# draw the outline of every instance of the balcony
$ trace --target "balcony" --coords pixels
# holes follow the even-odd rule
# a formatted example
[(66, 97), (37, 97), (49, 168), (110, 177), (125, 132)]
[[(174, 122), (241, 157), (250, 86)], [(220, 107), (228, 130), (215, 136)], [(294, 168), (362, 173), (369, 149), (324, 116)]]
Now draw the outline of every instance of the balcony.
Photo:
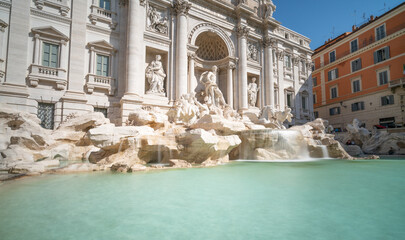
[(92, 5), (91, 8), (91, 13), (89, 16), (91, 23), (95, 25), (98, 22), (96, 21), (101, 22), (108, 24), (113, 31), (116, 27), (117, 23), (115, 19), (116, 17), (116, 13), (110, 10), (107, 10), (103, 8), (101, 8), (95, 5)]
[(401, 87), (402, 85), (402, 88), (405, 84), (405, 76), (404, 78), (400, 78), (395, 80), (391, 80), (389, 83), (389, 88)]
[(33, 87), (37, 87), (41, 81), (54, 83), (57, 90), (64, 90), (66, 86), (67, 82), (67, 74), (65, 69), (55, 68), (43, 66), (32, 64), (30, 67), (30, 72), (28, 76), (28, 80), (30, 85)]
[(98, 89), (105, 90), (107, 91), (109, 95), (114, 95), (115, 89), (115, 79), (111, 77), (100, 76), (92, 74), (88, 74), (87, 77), (87, 82), (86, 84), (87, 92), (91, 94), (92, 93), (94, 92), (94, 89)]

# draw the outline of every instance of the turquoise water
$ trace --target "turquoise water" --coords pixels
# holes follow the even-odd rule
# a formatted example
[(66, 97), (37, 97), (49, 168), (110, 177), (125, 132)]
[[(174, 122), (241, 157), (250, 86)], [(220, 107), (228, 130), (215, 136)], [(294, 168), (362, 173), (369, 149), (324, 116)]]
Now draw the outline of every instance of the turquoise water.
[(174, 170), (128, 174), (98, 173), (42, 176), (4, 183), (0, 185), (0, 240), (33, 239), (215, 239), (357, 239), (405, 239), (405, 160), (344, 161), (340, 160), (328, 160), (326, 161), (295, 163), (257, 163), (237, 162), (214, 168)]

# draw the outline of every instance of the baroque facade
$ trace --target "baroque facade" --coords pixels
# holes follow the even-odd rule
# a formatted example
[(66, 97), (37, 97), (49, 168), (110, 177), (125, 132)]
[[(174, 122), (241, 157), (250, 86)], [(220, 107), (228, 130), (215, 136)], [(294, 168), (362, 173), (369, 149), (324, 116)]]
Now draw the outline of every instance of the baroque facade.
[(282, 26), (273, 16), (276, 7), (271, 0), (260, 1), (256, 0), (101, 0), (0, 0), (0, 103), (6, 103), (18, 109), (40, 115), (44, 127), (54, 128), (71, 113), (101, 111), (113, 122), (119, 125), (123, 124), (131, 112), (142, 106), (156, 106), (166, 111), (184, 94), (192, 92), (199, 93), (203, 87), (199, 77), (216, 65), (216, 80), (226, 102), (240, 113), (270, 105), (282, 111), (289, 105), (294, 115), (293, 124), (302, 123), (312, 119), (313, 110), (310, 39)]

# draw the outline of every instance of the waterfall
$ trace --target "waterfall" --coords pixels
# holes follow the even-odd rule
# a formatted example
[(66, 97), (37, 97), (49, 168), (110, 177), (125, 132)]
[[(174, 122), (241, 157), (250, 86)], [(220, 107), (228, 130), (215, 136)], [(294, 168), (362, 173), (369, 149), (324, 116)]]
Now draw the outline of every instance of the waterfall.
[(322, 149), (323, 157), (324, 158), (330, 158), (329, 155), (328, 150), (326, 145), (320, 145), (318, 146)]

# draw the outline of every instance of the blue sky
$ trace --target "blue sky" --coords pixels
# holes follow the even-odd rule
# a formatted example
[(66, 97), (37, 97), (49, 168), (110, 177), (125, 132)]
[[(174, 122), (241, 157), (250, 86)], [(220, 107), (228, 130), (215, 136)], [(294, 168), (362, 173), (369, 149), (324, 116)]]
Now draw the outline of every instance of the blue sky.
[(277, 8), (273, 16), (285, 26), (311, 39), (311, 49), (314, 49), (322, 45), (328, 38), (335, 37), (345, 32), (350, 32), (355, 23), (360, 24), (365, 21), (363, 15), (367, 18), (371, 15), (379, 16), (403, 2), (403, 0), (336, 0), (332, 1), (320, 0), (272, 0)]

